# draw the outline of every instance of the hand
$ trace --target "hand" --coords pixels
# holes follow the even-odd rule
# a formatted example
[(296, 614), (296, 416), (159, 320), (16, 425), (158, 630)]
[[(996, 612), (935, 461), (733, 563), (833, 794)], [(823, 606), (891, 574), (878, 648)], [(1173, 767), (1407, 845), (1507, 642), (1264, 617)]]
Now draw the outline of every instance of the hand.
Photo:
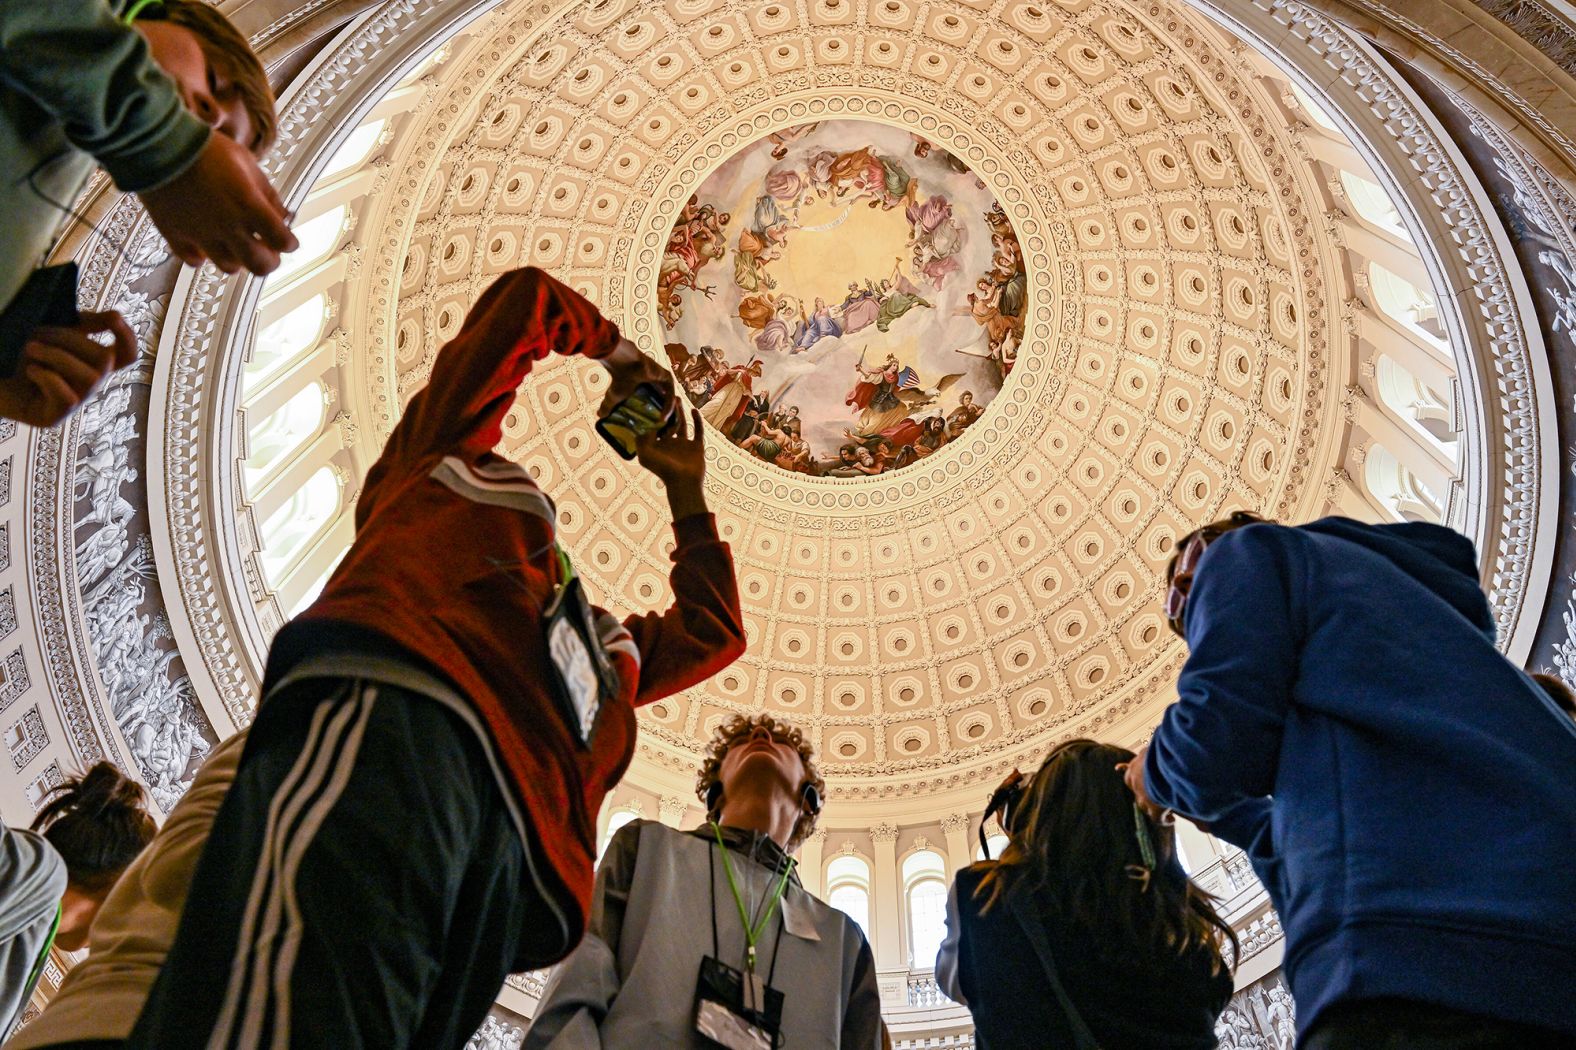
[(677, 415), (667, 429), (642, 436), (637, 441), (637, 458), (640, 464), (664, 483), (675, 522), (706, 510), (703, 486), (705, 466), (701, 416), (697, 410), (690, 409), (687, 429), (682, 415)]
[(663, 392), (668, 404), (672, 405), (676, 397), (673, 375), (668, 370), (642, 352), (628, 338), (621, 338), (610, 355), (600, 360), (611, 376), (611, 384), (598, 409), (598, 416), (605, 417), (619, 404), (633, 395), (641, 384), (650, 383)]
[(1148, 744), (1144, 744), (1138, 751), (1133, 759), (1127, 762), (1117, 764), (1116, 769), (1124, 774), (1124, 782), (1133, 794), (1137, 804), (1149, 817), (1157, 822), (1161, 822), (1165, 811), (1151, 800), (1147, 792), (1144, 772), (1148, 748)]
[(138, 194), (154, 223), (180, 260), (195, 267), (208, 258), (221, 270), (231, 274), (243, 268), (261, 276), (272, 272), (280, 264), (280, 253), (295, 250), (299, 244), (287, 226), (288, 213), (250, 152), (223, 134), (212, 134), (196, 161), (180, 175), (160, 187)]
[[(41, 428), (55, 425), (79, 407), (106, 375), (133, 362), (138, 354), (135, 336), (119, 312), (82, 312), (75, 328), (44, 326), (34, 331), (23, 348), (18, 375), (0, 381), (0, 415)], [(107, 347), (89, 336), (108, 332), (114, 339)]]

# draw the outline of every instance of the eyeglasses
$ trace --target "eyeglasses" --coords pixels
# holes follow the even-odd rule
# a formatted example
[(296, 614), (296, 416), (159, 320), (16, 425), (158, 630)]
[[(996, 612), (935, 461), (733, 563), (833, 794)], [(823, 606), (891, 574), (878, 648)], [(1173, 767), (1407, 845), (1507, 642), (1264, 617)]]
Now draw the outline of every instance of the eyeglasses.
[(1194, 573), (1207, 547), (1222, 535), (1239, 527), (1264, 521), (1258, 514), (1248, 511), (1235, 511), (1224, 521), (1199, 528), (1182, 540), (1171, 576), (1164, 603), (1164, 613), (1172, 630), (1184, 638), (1183, 619)]

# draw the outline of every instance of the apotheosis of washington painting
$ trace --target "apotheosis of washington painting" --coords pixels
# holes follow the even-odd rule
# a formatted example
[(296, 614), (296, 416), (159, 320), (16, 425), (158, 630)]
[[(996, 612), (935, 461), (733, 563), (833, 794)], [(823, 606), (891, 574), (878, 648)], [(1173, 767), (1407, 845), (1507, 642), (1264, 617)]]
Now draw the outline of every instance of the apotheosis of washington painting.
[(842, 120), (784, 128), (746, 147), (710, 175), (682, 210), (669, 237), (658, 285), (658, 309), (666, 331), (666, 352), (683, 388), (709, 424), (740, 449), (783, 470), (812, 476), (858, 478), (902, 469), (937, 452), (978, 420), (1013, 368), (1022, 337), (1027, 281), (1016, 232), (986, 185), (958, 158), (909, 132), (874, 122)]

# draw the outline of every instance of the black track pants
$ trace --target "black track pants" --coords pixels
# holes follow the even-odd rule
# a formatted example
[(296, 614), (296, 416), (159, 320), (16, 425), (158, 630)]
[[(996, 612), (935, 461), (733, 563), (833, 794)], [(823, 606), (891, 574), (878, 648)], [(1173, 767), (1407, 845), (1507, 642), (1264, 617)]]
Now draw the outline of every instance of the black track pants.
[(198, 866), (174, 945), (127, 1046), (136, 1050), (294, 1048), (458, 1050), (481, 1023), (516, 957), (523, 926), (537, 918), (532, 895), (522, 891), (526, 862), (519, 837), (476, 735), (455, 712), (425, 696), (367, 680), (309, 679), (262, 706), (236, 780), (221, 808)]

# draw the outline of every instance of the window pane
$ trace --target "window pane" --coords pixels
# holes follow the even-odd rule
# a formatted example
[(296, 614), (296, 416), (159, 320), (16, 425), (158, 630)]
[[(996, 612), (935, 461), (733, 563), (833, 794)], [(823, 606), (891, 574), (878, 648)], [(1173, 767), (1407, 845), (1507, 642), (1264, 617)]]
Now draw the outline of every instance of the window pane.
[(302, 487), (261, 526), (262, 549), (261, 560), (270, 587), (277, 588), (291, 562), (336, 514), (339, 508), (339, 486), (331, 469), (325, 466), (312, 475)]
[(343, 229), (347, 210), (346, 205), (340, 205), (322, 214), (300, 224), (292, 230), (300, 243), (297, 250), (282, 257), (281, 265), (269, 279), (273, 287), (277, 287), (297, 274), (319, 262), (338, 246), (339, 237)]
[[(986, 841), (989, 847), (990, 859), (1000, 859), (1002, 852), (1010, 840), (1006, 835), (998, 834), (988, 836)], [(987, 860), (984, 850), (976, 849), (976, 860)]]
[(946, 932), (946, 908), (947, 888), (941, 880), (927, 879), (914, 885), (909, 891), (908, 900), (911, 964), (912, 969), (933, 969), (938, 951)]
[(348, 136), (319, 176), (319, 180), (327, 180), (359, 165), (372, 153), (387, 122), (386, 118), (380, 118), (359, 127)]
[(248, 391), (270, 376), (284, 368), (314, 346), (322, 335), (328, 304), (326, 296), (319, 293), (293, 309), (267, 326), (257, 335), (251, 358), (244, 367), (244, 391)]
[(1354, 208), (1361, 217), (1407, 241), (1411, 240), (1401, 215), (1379, 184), (1343, 169), (1340, 173), (1341, 183)]
[(321, 429), (326, 407), (325, 389), (321, 383), (312, 383), (298, 392), (267, 417), (249, 428), (249, 457), (245, 465), (245, 477), (249, 493), (262, 477), (302, 446)]
[(869, 899), (867, 891), (852, 885), (845, 884), (832, 890), (828, 898), (828, 903), (833, 907), (843, 912), (855, 921), (868, 939), (870, 935), (869, 924)]
[(637, 818), (637, 814), (627, 809), (623, 809), (614, 812), (609, 818), (598, 853), (599, 862), (615, 833), (621, 828)]
[(945, 865), (941, 856), (933, 851), (923, 850), (911, 854), (903, 860), (902, 877), (905, 884), (924, 874), (945, 875)]
[(846, 879), (856, 880), (868, 886), (870, 872), (868, 864), (860, 858), (852, 856), (839, 856), (831, 861), (827, 868), (827, 883), (830, 885)]

